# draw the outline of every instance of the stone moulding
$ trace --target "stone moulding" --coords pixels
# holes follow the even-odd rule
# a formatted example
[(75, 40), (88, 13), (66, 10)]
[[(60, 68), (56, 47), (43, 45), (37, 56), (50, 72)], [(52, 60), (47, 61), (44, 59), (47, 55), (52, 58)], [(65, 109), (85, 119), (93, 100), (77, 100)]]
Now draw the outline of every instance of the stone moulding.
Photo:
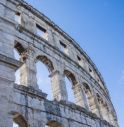
[(16, 69), (17, 69), (22, 66), (23, 63), (21, 62), (6, 56), (2, 54), (0, 54), (0, 62), (2, 62), (6, 64), (10, 65)]
[(30, 95), (33, 95), (33, 97), (37, 97), (41, 99), (45, 99), (47, 96), (47, 94), (42, 92), (42, 91), (38, 89), (39, 90), (37, 90), (32, 87), (27, 87), (23, 85), (21, 85), (15, 84), (14, 87), (16, 89)]

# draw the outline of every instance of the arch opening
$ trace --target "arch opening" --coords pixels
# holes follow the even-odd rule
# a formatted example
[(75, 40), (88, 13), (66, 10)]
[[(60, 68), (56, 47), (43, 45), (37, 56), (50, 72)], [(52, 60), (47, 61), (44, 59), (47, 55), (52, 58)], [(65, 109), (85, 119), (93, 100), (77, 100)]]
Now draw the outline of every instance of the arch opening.
[(97, 92), (97, 98), (100, 110), (100, 112), (102, 116), (103, 119), (109, 122), (110, 122), (109, 116), (108, 112), (109, 113), (108, 105), (107, 104)]
[[(26, 51), (24, 48), (20, 43), (16, 42), (15, 42), (13, 51), (14, 53), (14, 58), (19, 61), (22, 61), (23, 62), (25, 58), (24, 55), (25, 50)], [(20, 67), (15, 73), (15, 82), (16, 84), (20, 84), (20, 74), (21, 76), (20, 71)]]
[(67, 78), (71, 81), (72, 85), (76, 85), (77, 83), (76, 79), (74, 75), (74, 74), (67, 70), (65, 70), (64, 73)]
[(91, 92), (90, 88), (85, 82), (84, 85), (84, 89), (86, 97), (86, 100), (90, 111), (92, 111), (91, 108), (92, 105), (90, 104), (91, 100), (90, 100), (92, 95)]
[(97, 115), (98, 115), (96, 111), (97, 111), (95, 102), (93, 94), (91, 90), (91, 89), (88, 84), (84, 83), (83, 85), (86, 98), (86, 99), (89, 109), (91, 112), (96, 114)]
[(28, 125), (26, 121), (23, 116), (17, 113), (17, 114), (14, 115), (13, 120), (13, 127), (28, 127)]
[(44, 66), (45, 64), (49, 72), (52, 72), (54, 69), (53, 63), (52, 63), (50, 59), (49, 59), (45, 56), (38, 56), (37, 59), (38, 60), (42, 62), (43, 64), (44, 62)]
[(52, 100), (53, 100), (53, 98), (52, 89), (50, 76), (49, 76), (50, 74), (54, 69), (52, 62), (45, 56), (38, 56), (36, 62), (36, 68), (37, 74), (36, 72), (37, 82), (38, 87), (39, 85), (39, 89), (40, 89), (47, 94), (48, 94), (47, 97), (47, 99)]
[(62, 124), (56, 121), (49, 121), (46, 125), (45, 127), (64, 127)]
[(74, 74), (67, 70), (64, 71), (65, 80), (66, 88), (67, 92), (68, 100), (69, 101), (73, 103), (75, 103), (75, 97), (73, 88), (77, 83), (75, 76), (73, 75)]

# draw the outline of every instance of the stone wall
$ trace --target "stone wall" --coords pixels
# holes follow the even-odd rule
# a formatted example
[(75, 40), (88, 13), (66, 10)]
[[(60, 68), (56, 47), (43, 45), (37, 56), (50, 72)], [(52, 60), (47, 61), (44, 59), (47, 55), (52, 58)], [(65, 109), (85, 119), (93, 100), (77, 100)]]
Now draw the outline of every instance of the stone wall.
[[(50, 127), (109, 127), (113, 126), (118, 127), (117, 118), (115, 110), (110, 99), (109, 94), (103, 79), (100, 73), (90, 58), (72, 38), (48, 18), (43, 14), (26, 3), (22, 0), (0, 0), (0, 5), (0, 72), (0, 127), (13, 127), (13, 122), (17, 123), (21, 127), (45, 127), (46, 125)], [(38, 60), (45, 64), (49, 71), (49, 75), (51, 79), (52, 91), (54, 99), (53, 101), (47, 100), (47, 93), (39, 89), (36, 76), (37, 73), (36, 68), (36, 64)], [(76, 102), (76, 104), (69, 102), (68, 97), (66, 86), (64, 78), (66, 76), (72, 83), (72, 85)], [(15, 84), (15, 72), (19, 69), (20, 71), (20, 84)], [(20, 60), (16, 60), (14, 56), (14, 49), (16, 49), (20, 56)]]

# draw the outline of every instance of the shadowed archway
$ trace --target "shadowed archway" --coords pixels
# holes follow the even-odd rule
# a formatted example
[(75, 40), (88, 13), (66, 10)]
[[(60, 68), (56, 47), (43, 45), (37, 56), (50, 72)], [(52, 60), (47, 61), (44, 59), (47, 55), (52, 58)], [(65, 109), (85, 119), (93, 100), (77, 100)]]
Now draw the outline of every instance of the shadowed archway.
[(13, 117), (13, 127), (28, 127), (28, 125), (26, 121), (22, 115), (18, 113), (16, 113)]
[(60, 122), (54, 121), (49, 121), (45, 127), (64, 127)]

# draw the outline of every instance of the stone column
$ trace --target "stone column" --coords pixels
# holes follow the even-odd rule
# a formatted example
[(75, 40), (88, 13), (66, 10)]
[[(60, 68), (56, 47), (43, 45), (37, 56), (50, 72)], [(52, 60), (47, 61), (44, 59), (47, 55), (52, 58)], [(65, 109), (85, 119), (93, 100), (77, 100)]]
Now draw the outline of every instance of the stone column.
[(112, 103), (110, 99), (109, 107), (110, 111), (109, 109), (109, 117), (112, 125), (116, 126), (114, 127), (119, 127), (118, 123), (117, 116), (116, 112)]
[(76, 102), (76, 104), (83, 107), (84, 108), (88, 109), (89, 110), (88, 104), (87, 101), (85, 93), (83, 89), (80, 84), (77, 84), (73, 86), (74, 94)]
[(64, 75), (62, 74), (58, 71), (55, 71), (51, 73), (50, 78), (51, 76), (51, 80), (53, 95), (54, 99), (58, 100), (58, 101), (62, 100), (67, 101), (68, 99), (66, 87), (64, 79)]
[(14, 93), (13, 90), (15, 77), (14, 73), (15, 74), (16, 69), (20, 67), (21, 65), (22, 64), (18, 61), (11, 58), (7, 56), (3, 55), (0, 54), (0, 126), (3, 127), (11, 127), (12, 125), (12, 118), (11, 111), (14, 109), (12, 104), (13, 100)]
[[(24, 63), (22, 67), (20, 69), (20, 81), (21, 85), (24, 85), (28, 87), (32, 87), (38, 89), (37, 81), (36, 74), (36, 67), (35, 62), (33, 56), (33, 51), (30, 47), (27, 52), (23, 55), (22, 54), (22, 58)], [(25, 57), (24, 59), (23, 57), (24, 55)]]
[(109, 110), (109, 115), (111, 124), (114, 125), (114, 118), (111, 112)]
[[(13, 70), (7, 67), (5, 66), (7, 65), (1, 65), (1, 61), (0, 64), (0, 126), (3, 127), (11, 127), (12, 123), (12, 119), (10, 117), (12, 116), (8, 113), (10, 113), (12, 109), (12, 106), (10, 102), (12, 102), (12, 96), (14, 81), (14, 74)], [(8, 73), (7, 71), (9, 71), (9, 75)], [(12, 76), (9, 76), (10, 75)]]
[(53, 45), (54, 45), (53, 34), (51, 29), (50, 28), (47, 30), (48, 38), (47, 40)]
[(100, 116), (100, 114), (99, 109), (97, 104), (97, 100), (96, 102), (94, 95), (91, 95), (90, 98), (90, 104), (91, 108), (90, 106), (92, 113), (93, 113), (97, 115), (99, 118)]
[(94, 88), (92, 93), (93, 95), (92, 96), (94, 100), (94, 108), (93, 113), (95, 113), (98, 117), (102, 118), (102, 116), (100, 112), (100, 108), (98, 102), (95, 92)]
[[(9, 57), (14, 58), (14, 56), (13, 52), (14, 48), (13, 49), (14, 45), (13, 47), (14, 43), (14, 40), (15, 38), (13, 34), (12, 36), (12, 32), (14, 34), (13, 32), (14, 30), (13, 26), (14, 28), (14, 24), (12, 27), (12, 25), (8, 27), (5, 23), (7, 22), (4, 23), (4, 21), (0, 21), (0, 30), (1, 28), (0, 33), (0, 54), (2, 54)], [(6, 28), (9, 32), (7, 34), (6, 32)]]
[(100, 100), (99, 103), (100, 112), (101, 116), (102, 119), (107, 121), (110, 122), (108, 111), (109, 113), (109, 111), (106, 104), (105, 104), (103, 100)]
[(3, 5), (6, 5), (6, 0), (1, 0), (0, 3), (0, 16), (4, 16), (5, 14), (5, 6)]
[(109, 113), (110, 123), (116, 127), (119, 127), (117, 120), (117, 119), (114, 115), (112, 111), (109, 111)]
[(103, 104), (103, 105), (102, 111), (103, 117), (106, 121), (110, 122), (109, 113), (109, 111), (107, 105)]
[[(15, 71), (21, 66), (20, 62), (14, 59), (13, 47), (15, 38), (14, 36), (15, 28), (14, 24), (10, 22), (7, 18), (4, 21), (5, 16), (6, 6), (5, 7), (7, 1), (5, 0), (0, 0), (0, 123), (0, 127), (12, 127), (12, 117), (11, 113), (12, 109), (14, 109), (13, 105), (12, 105), (14, 93), (13, 91), (14, 87), (15, 75)], [(11, 10), (10, 11), (9, 9), (10, 13), (12, 13)], [(2, 15), (3, 18), (1, 18)], [(11, 18), (11, 15), (10, 16)]]
[(51, 44), (57, 47), (58, 49), (60, 45), (59, 43), (59, 39), (56, 33), (54, 31), (53, 33), (51, 29), (49, 32), (50, 37), (49, 35), (49, 42), (53, 42)]

